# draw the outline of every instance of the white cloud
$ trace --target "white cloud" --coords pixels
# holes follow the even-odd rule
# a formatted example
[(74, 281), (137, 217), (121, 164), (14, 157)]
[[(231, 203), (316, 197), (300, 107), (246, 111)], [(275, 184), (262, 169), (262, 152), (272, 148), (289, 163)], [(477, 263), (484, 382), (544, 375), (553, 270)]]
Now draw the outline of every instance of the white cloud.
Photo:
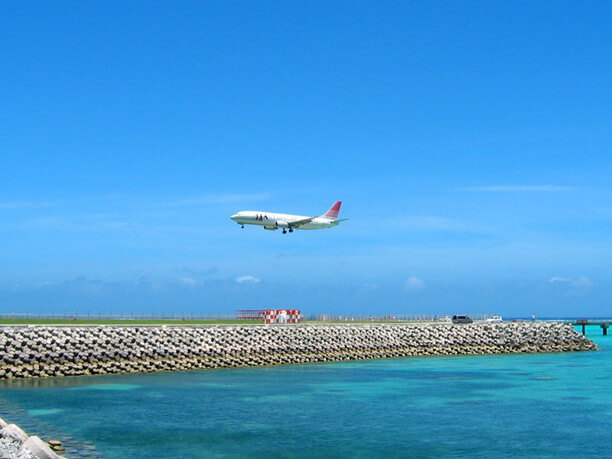
[(180, 279), (180, 283), (189, 286), (195, 286), (199, 284), (200, 284), (200, 282), (190, 277), (184, 277)]
[(251, 284), (260, 283), (261, 279), (258, 278), (250, 275), (243, 275), (245, 276), (238, 277), (236, 280), (237, 283), (242, 284)]
[(590, 287), (594, 286), (594, 282), (590, 279), (587, 277), (583, 276), (573, 281), (572, 285), (578, 287)]
[(388, 223), (392, 226), (406, 228), (412, 230), (417, 230), (421, 231), (426, 230), (453, 231), (468, 232), (475, 232), (484, 231), (485, 229), (469, 223), (444, 217), (432, 216), (408, 216), (400, 219), (395, 219)]
[(269, 193), (256, 193), (246, 194), (225, 193), (221, 194), (210, 194), (195, 196), (170, 202), (163, 203), (162, 206), (172, 207), (189, 206), (194, 206), (229, 203), (237, 203), (249, 201), (259, 201), (269, 199), (272, 195)]
[(112, 215), (108, 214), (92, 214), (88, 215), (65, 216), (59, 215), (46, 216), (34, 219), (29, 225), (37, 229), (60, 231), (123, 231), (135, 228), (137, 225), (129, 222), (117, 220), (111, 220)]
[(413, 275), (414, 276), (411, 276), (407, 279), (405, 284), (405, 288), (410, 291), (415, 292), (422, 290), (426, 287), (425, 283), (422, 279), (418, 277)]
[(550, 283), (570, 283), (572, 280), (568, 278), (555, 277), (551, 277), (549, 280)]
[(472, 187), (460, 188), (459, 191), (491, 192), (554, 192), (578, 190), (574, 187), (548, 185), (500, 185), (496, 186), (490, 186)]
[(0, 209), (14, 209), (37, 208), (41, 208), (50, 207), (53, 205), (48, 202), (43, 202), (21, 201), (16, 201), (14, 202), (0, 202)]
[(574, 279), (570, 278), (556, 277), (551, 277), (549, 280), (550, 283), (557, 284), (563, 284), (575, 287), (589, 288), (594, 286), (594, 282), (586, 276), (582, 276)]

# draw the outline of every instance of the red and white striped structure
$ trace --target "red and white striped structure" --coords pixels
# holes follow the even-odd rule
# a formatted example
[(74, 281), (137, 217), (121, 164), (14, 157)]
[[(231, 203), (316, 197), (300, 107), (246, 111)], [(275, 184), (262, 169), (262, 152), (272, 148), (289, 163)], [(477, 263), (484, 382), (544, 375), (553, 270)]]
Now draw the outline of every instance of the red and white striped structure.
[(301, 310), (283, 309), (270, 309), (265, 311), (264, 319), (264, 323), (268, 324), (273, 323), (297, 323), (301, 322)]

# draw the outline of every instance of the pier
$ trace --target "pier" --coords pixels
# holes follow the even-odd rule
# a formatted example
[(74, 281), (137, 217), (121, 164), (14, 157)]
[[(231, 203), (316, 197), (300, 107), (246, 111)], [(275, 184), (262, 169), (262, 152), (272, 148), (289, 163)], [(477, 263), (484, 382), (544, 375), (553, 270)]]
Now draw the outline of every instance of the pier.
[(592, 321), (585, 319), (577, 320), (572, 324), (575, 326), (581, 326), (581, 331), (584, 336), (586, 333), (586, 326), (591, 325), (600, 326), (603, 332), (603, 336), (607, 336), (608, 332), (608, 329), (612, 323), (612, 322), (608, 321)]

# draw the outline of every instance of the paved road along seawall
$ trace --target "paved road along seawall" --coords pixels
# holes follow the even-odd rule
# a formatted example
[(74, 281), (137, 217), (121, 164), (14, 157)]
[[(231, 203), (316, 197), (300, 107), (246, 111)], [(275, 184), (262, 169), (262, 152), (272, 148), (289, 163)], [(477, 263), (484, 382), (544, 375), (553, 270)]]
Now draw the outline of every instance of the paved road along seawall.
[(119, 374), (141, 372), (180, 371), (198, 369), (388, 358), (415, 356), (589, 351), (598, 349), (596, 345), (567, 324), (535, 323), (513, 323), (456, 325), (448, 324), (362, 324), (179, 326), (0, 326), (0, 379), (37, 378), (99, 374)]

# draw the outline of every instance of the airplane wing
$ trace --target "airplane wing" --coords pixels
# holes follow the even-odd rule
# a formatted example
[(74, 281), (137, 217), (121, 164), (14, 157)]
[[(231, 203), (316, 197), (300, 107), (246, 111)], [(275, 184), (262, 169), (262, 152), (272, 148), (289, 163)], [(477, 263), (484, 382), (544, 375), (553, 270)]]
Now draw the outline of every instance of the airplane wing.
[(291, 228), (297, 228), (300, 226), (311, 222), (315, 217), (309, 217), (309, 218), (287, 222)]

